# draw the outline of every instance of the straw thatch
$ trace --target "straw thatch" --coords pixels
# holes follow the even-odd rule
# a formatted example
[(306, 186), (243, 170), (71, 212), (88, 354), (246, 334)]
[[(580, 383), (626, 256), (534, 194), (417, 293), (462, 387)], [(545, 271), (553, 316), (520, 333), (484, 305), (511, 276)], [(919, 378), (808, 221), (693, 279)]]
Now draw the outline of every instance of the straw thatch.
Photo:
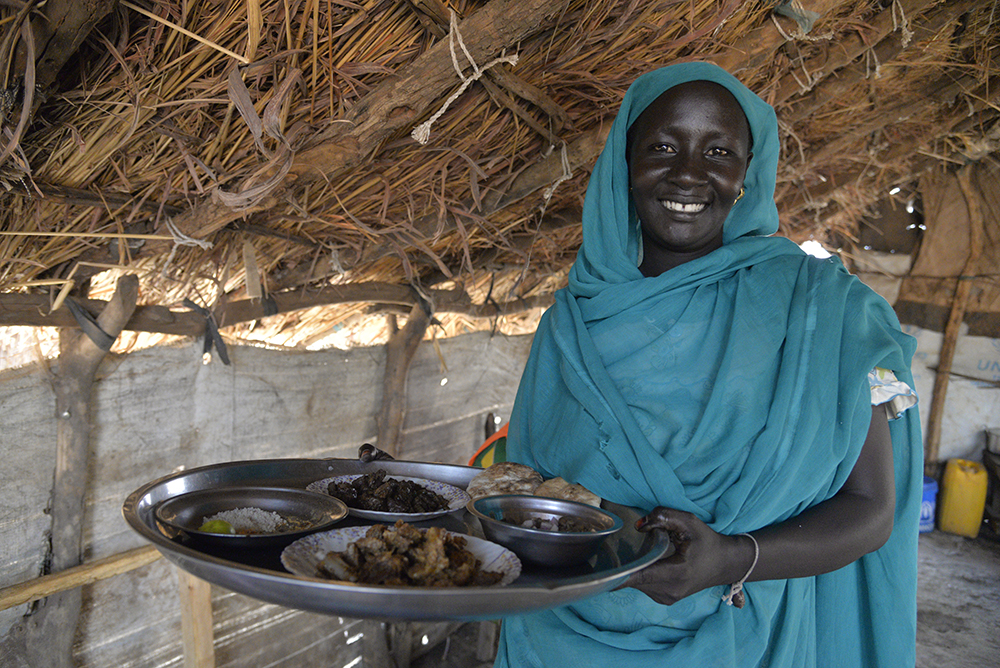
[[(405, 308), (419, 297), (435, 310), (437, 336), (484, 328), (527, 332), (564, 278), (580, 241), (579, 218), (588, 175), (623, 93), (633, 78), (654, 67), (688, 59), (712, 60), (731, 70), (778, 110), (784, 146), (777, 195), (784, 234), (799, 242), (812, 238), (849, 252), (861, 220), (893, 185), (911, 185), (928, 165), (990, 159), (998, 143), (996, 46), (1000, 41), (996, 3), (965, 0), (807, 0), (789, 3), (722, 0), (407, 0), (93, 0), (85, 16), (74, 16), (71, 0), (0, 0), (0, 126), (0, 297), (50, 320), (22, 317), (21, 324), (59, 324), (46, 314), (70, 282), (80, 296), (106, 300), (123, 271), (140, 275), (142, 305), (166, 306), (186, 315), (184, 299), (214, 310), (225, 337), (293, 346), (380, 339), (385, 325), (371, 314)], [(148, 324), (133, 329), (173, 331)], [(423, 129), (426, 145), (412, 138)]]

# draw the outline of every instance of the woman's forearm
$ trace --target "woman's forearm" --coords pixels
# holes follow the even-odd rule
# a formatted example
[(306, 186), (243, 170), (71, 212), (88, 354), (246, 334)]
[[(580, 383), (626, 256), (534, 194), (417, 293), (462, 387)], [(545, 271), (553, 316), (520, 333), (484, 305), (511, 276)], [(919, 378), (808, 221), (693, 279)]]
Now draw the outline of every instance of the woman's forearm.
[[(895, 490), (892, 449), (888, 423), (883, 406), (873, 407), (871, 427), (858, 460), (840, 492), (831, 498), (784, 522), (752, 532), (759, 545), (759, 558), (749, 580), (754, 581), (812, 576), (838, 569), (881, 547), (891, 535), (895, 506)], [(753, 544), (745, 539), (736, 546), (740, 553), (736, 560), (748, 568), (753, 559)]]

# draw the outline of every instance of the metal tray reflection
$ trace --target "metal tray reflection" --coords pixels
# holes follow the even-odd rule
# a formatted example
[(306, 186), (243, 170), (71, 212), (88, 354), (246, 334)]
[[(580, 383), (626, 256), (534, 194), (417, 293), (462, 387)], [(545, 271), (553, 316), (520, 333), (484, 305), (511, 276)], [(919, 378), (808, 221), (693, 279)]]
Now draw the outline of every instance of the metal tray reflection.
[[(670, 545), (664, 534), (641, 534), (633, 529), (638, 510), (605, 502), (608, 509), (623, 519), (626, 527), (606, 542), (589, 562), (570, 568), (543, 568), (526, 564), (519, 579), (506, 587), (430, 589), (361, 585), (308, 578), (290, 574), (280, 565), (280, 547), (238, 550), (198, 544), (158, 523), (153, 512), (158, 503), (183, 493), (212, 488), (252, 485), (301, 488), (323, 477), (369, 472), (382, 467), (392, 474), (438, 480), (464, 489), (480, 469), (463, 466), (393, 460), (382, 460), (368, 463), (350, 459), (275, 459), (225, 463), (187, 470), (148, 483), (129, 495), (122, 508), (126, 522), (179, 568), (218, 586), (274, 604), (328, 615), (403, 621), (464, 621), (493, 619), (561, 606), (623, 585), (630, 574), (658, 560)], [(448, 530), (484, 537), (475, 517), (464, 511), (413, 524), (417, 526), (440, 526)], [(337, 526), (372, 523), (348, 517)]]

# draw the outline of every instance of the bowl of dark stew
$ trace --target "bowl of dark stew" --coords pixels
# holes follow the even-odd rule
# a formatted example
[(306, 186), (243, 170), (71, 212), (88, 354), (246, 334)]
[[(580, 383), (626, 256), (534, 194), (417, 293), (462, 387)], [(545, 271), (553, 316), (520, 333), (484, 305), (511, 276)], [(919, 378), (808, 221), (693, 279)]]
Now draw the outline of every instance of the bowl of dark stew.
[(528, 495), (500, 495), (479, 498), (468, 503), (467, 510), (478, 519), (486, 538), (508, 548), (524, 561), (543, 566), (569, 566), (586, 562), (596, 553), (603, 541), (623, 528), (623, 522), (619, 517), (600, 508), (572, 501)]

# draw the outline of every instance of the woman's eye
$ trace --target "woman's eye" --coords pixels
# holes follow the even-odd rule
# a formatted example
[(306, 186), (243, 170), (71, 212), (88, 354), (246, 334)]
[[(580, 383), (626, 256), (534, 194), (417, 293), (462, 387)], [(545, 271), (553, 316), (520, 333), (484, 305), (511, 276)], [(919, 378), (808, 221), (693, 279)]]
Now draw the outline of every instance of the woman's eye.
[(730, 155), (731, 152), (727, 149), (719, 147), (716, 147), (709, 150), (708, 154), (711, 156), (720, 156), (718, 157)]
[(675, 152), (673, 147), (668, 144), (658, 144), (653, 146), (653, 150), (656, 152), (664, 152), (671, 153)]

